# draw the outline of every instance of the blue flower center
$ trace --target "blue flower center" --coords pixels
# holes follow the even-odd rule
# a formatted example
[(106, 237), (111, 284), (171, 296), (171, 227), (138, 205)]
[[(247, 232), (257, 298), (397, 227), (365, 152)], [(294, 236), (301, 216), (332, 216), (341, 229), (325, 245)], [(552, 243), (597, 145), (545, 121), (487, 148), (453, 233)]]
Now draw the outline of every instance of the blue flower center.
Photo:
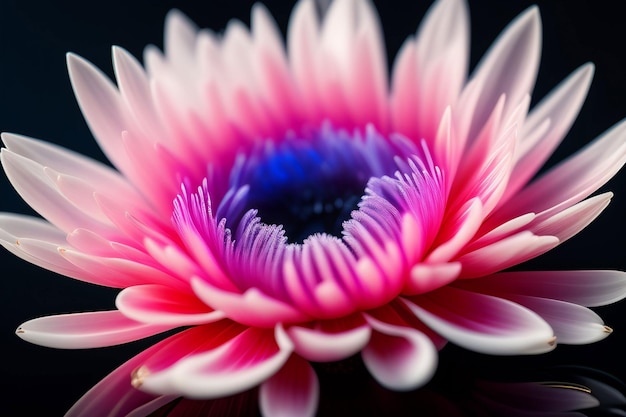
[(231, 193), (246, 187), (247, 191), (244, 198), (237, 202), (237, 215), (231, 209), (226, 217), (228, 227), (235, 231), (242, 214), (254, 209), (264, 223), (281, 225), (289, 241), (293, 243), (302, 243), (308, 236), (318, 233), (325, 233), (341, 237), (344, 222), (350, 218), (351, 212), (358, 208), (369, 178), (392, 174), (397, 168), (394, 160), (399, 148), (369, 128), (365, 134), (357, 132), (351, 134), (342, 130), (337, 131), (327, 126), (316, 132), (300, 136), (291, 136), (279, 142), (267, 141), (256, 146), (250, 153), (241, 157), (231, 173), (230, 187)]

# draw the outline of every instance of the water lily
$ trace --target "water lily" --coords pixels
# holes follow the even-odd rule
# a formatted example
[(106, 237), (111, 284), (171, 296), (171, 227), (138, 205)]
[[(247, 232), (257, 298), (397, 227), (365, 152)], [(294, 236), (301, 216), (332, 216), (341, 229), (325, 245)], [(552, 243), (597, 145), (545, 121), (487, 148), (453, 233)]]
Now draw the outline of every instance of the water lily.
[(177, 328), (186, 328), (132, 358), (91, 390), (69, 411), (69, 415), (144, 415), (177, 397), (216, 399), (259, 386), (259, 402), (263, 415), (314, 415), (318, 400), (318, 380), (310, 362), (333, 362), (359, 354), (368, 370), (383, 387), (410, 391), (428, 382), (437, 368), (437, 352), (447, 341), (478, 352), (499, 355), (533, 354), (551, 351), (557, 343), (582, 344), (604, 339), (612, 330), (589, 308), (614, 302), (626, 297), (626, 275), (619, 271), (504, 271), (554, 248), (587, 226), (609, 203), (612, 193), (591, 196), (626, 163), (626, 123), (619, 123), (575, 155), (533, 180), (534, 176), (568, 132), (584, 100), (592, 78), (593, 64), (582, 65), (530, 110), (530, 97), (539, 66), (541, 27), (538, 9), (532, 6), (510, 24), (468, 77), (469, 29), (467, 5), (461, 0), (439, 0), (433, 5), (416, 34), (402, 45), (389, 75), (382, 33), (376, 12), (369, 1), (335, 0), (321, 18), (312, 0), (300, 0), (294, 7), (285, 42), (267, 10), (261, 4), (253, 6), (251, 29), (233, 20), (222, 34), (199, 29), (177, 10), (167, 15), (164, 53), (148, 46), (144, 59), (145, 68), (123, 48), (113, 48), (116, 84), (83, 58), (68, 54), (69, 73), (78, 102), (95, 137), (115, 169), (49, 143), (13, 134), (3, 134), (2, 165), (14, 188), (44, 219), (9, 213), (0, 215), (0, 242), (8, 251), (46, 269), (86, 282), (120, 289), (115, 310), (43, 317), (21, 324), (16, 333), (29, 342), (60, 348), (89, 348), (121, 344)]

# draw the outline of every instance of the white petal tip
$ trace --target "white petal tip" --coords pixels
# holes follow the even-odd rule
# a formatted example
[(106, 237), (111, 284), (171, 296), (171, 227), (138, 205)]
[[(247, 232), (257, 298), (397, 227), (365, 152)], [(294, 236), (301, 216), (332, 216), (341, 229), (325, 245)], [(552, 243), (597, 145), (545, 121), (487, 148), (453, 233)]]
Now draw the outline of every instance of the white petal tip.
[(66, 55), (66, 60), (68, 67), (69, 67), (73, 66), (82, 61), (83, 61), (83, 58), (73, 52), (67, 52)]
[(592, 62), (588, 62), (582, 65), (580, 70), (583, 71), (590, 76), (594, 76), (593, 75), (595, 72), (595, 64)]

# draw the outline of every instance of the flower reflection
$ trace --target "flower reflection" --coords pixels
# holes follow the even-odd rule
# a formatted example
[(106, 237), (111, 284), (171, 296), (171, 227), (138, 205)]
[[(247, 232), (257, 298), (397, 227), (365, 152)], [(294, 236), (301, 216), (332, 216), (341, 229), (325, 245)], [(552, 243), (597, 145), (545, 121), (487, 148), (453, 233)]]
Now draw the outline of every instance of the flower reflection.
[[(335, 383), (329, 382), (328, 392), (344, 383), (357, 384), (358, 388), (343, 390), (341, 395), (327, 395), (323, 384), (320, 408), (320, 416), (343, 416), (347, 415), (372, 416), (395, 416), (488, 417), (544, 417), (623, 416), (626, 411), (625, 385), (610, 375), (594, 369), (571, 366), (565, 367), (555, 367), (539, 372), (533, 372), (534, 376), (528, 376), (529, 372), (507, 371), (487, 379), (471, 373), (468, 369), (448, 368), (447, 372), (437, 374), (432, 382), (424, 388), (408, 393), (399, 393), (386, 390), (369, 377), (364, 369), (355, 369), (354, 361), (349, 361), (350, 375), (343, 375), (341, 371), (320, 371), (321, 379), (335, 379)], [(142, 409), (152, 417), (197, 416), (211, 416), (255, 417), (259, 415), (259, 408), (256, 401), (256, 391), (249, 391), (237, 395), (212, 401), (192, 400), (180, 398), (164, 400)]]
[(626, 274), (616, 271), (500, 272), (546, 252), (576, 234), (604, 210), (613, 194), (590, 196), (619, 170), (626, 160), (626, 124), (619, 123), (579, 153), (530, 183), (535, 174), (568, 132), (585, 98), (594, 68), (584, 64), (529, 112), (530, 96), (538, 68), (541, 32), (538, 9), (530, 8), (511, 23), (468, 79), (468, 12), (463, 0), (436, 1), (415, 37), (404, 43), (389, 78), (377, 13), (368, 1), (335, 0), (321, 20), (311, 0), (297, 2), (289, 26), (286, 49), (269, 12), (261, 5), (253, 7), (251, 31), (234, 21), (222, 35), (200, 30), (177, 10), (167, 17), (164, 53), (148, 47), (144, 68), (124, 49), (113, 48), (117, 86), (86, 60), (72, 54), (67, 57), (70, 75), (79, 104), (97, 140), (118, 171), (53, 145), (17, 135), (3, 134), (2, 164), (14, 188), (46, 220), (13, 214), (0, 215), (0, 242), (8, 251), (45, 268), (86, 282), (123, 289), (116, 298), (116, 310), (44, 317), (26, 322), (16, 332), (26, 340), (55, 348), (89, 348), (120, 344), (178, 328), (187, 327), (128, 361), (83, 397), (69, 413), (91, 415), (117, 401), (116, 414), (176, 397), (217, 398), (257, 388), (263, 414), (315, 414), (320, 387), (312, 362), (335, 362), (359, 353), (369, 373), (384, 387), (404, 392), (426, 384), (435, 373), (438, 350), (448, 341), (478, 352), (500, 355), (544, 353), (561, 343), (580, 344), (601, 340), (612, 331), (590, 307), (616, 302), (626, 296)]

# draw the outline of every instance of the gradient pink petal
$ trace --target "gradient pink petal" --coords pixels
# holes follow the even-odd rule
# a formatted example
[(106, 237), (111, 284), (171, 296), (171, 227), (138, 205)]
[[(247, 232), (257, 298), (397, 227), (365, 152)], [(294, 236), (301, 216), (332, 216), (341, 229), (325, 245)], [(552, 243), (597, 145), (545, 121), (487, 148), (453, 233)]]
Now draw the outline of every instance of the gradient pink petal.
[(81, 349), (117, 345), (148, 337), (169, 330), (174, 326), (163, 324), (149, 324), (137, 322), (126, 317), (118, 310), (108, 311), (67, 314), (43, 317), (27, 321), (17, 329), (16, 334), (23, 339), (33, 343), (49, 347), (72, 349)]
[(184, 395), (189, 398), (215, 398), (236, 393), (254, 387), (276, 373), (290, 357), (293, 346), (280, 326), (274, 330), (249, 328), (220, 341), (198, 352), (188, 353), (179, 360), (164, 359), (172, 364), (158, 370), (147, 363), (135, 372), (136, 385), (147, 392)]
[(341, 360), (358, 353), (369, 341), (371, 329), (359, 314), (355, 314), (342, 319), (314, 322), (309, 325), (296, 325), (288, 327), (286, 331), (294, 345), (294, 351), (306, 360), (318, 362), (327, 362)]
[(293, 354), (279, 371), (261, 385), (259, 393), (259, 399), (261, 411), (264, 416), (281, 417), (289, 417), (293, 416), (312, 417), (316, 414), (319, 396), (319, 383), (315, 372), (308, 362)]
[(191, 284), (195, 294), (208, 305), (223, 312), (227, 317), (238, 322), (252, 326), (265, 327), (272, 327), (277, 323), (282, 322), (286, 323), (306, 321), (311, 318), (295, 307), (272, 297), (255, 288), (251, 288), (242, 293), (226, 291), (214, 287), (198, 278), (193, 278)]
[(469, 290), (480, 292), (489, 291), (497, 295), (515, 294), (539, 297), (564, 301), (590, 307), (600, 306), (610, 304), (626, 297), (626, 271), (590, 270), (586, 271), (580, 270), (578, 271), (529, 271), (505, 272), (486, 277), (459, 282), (458, 285)]
[(553, 330), (540, 316), (528, 309), (510, 301), (495, 297), (476, 293), (452, 287), (444, 287), (428, 294), (404, 298), (403, 302), (424, 323), (445, 338), (462, 347), (478, 352), (499, 355), (530, 354), (544, 353), (553, 349), (556, 341)]
[(380, 384), (389, 389), (404, 391), (411, 390), (423, 385), (431, 379), (435, 372), (437, 365), (437, 350), (429, 337), (414, 328), (391, 325), (378, 320), (371, 316), (364, 316), (373, 330), (369, 343), (363, 350), (361, 355), (368, 370)]
[(224, 313), (214, 310), (202, 302), (191, 293), (179, 291), (172, 288), (158, 285), (143, 285), (125, 288), (116, 298), (116, 307), (127, 317), (143, 323), (165, 324), (177, 326), (199, 325), (219, 320), (225, 317)]

